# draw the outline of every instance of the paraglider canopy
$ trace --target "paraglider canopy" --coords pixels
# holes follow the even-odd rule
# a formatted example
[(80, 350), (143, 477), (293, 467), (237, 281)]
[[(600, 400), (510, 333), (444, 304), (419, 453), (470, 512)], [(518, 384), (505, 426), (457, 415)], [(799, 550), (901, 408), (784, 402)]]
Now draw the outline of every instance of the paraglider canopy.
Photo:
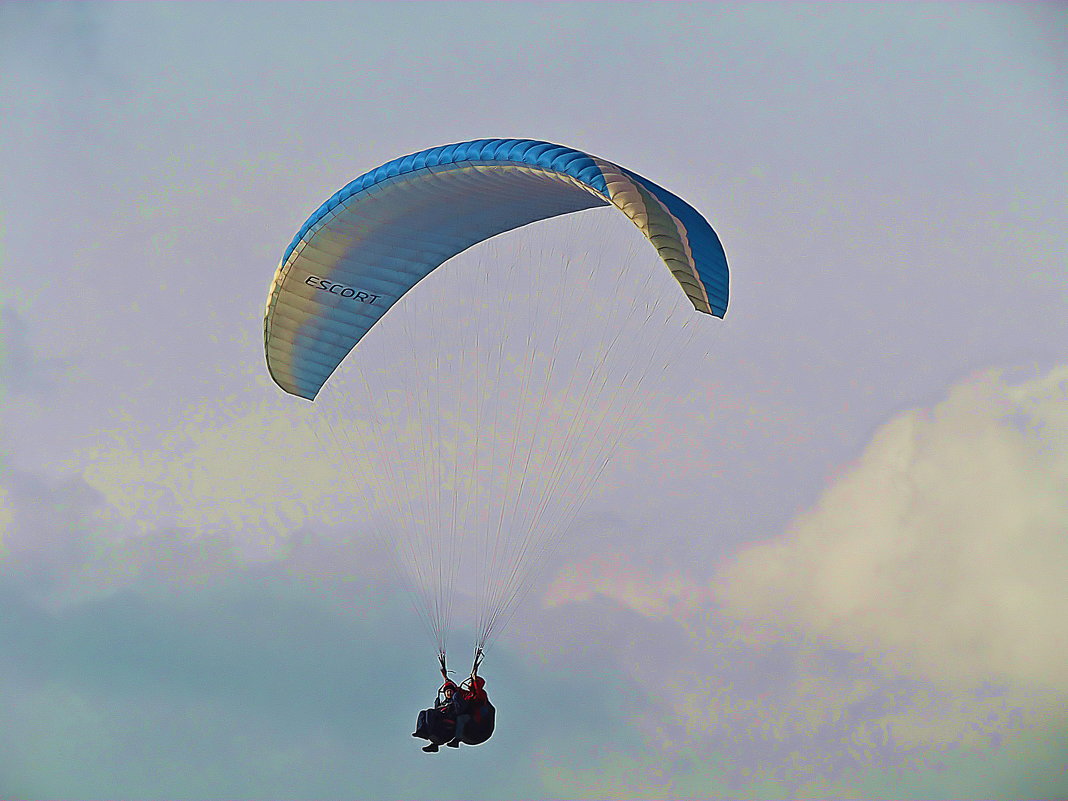
[(610, 204), (624, 212), (645, 235), (698, 311), (723, 317), (728, 303), (728, 271), (723, 249), (709, 223), (686, 202), (647, 179), (610, 162), (568, 147), (530, 139), (482, 139), (437, 147), (392, 160), (354, 180), (327, 200), (304, 224), (284, 253), (270, 288), (264, 322), (266, 359), (272, 377), (286, 392), (312, 400), (352, 347), (408, 290), (449, 258), (492, 236), (543, 219)]

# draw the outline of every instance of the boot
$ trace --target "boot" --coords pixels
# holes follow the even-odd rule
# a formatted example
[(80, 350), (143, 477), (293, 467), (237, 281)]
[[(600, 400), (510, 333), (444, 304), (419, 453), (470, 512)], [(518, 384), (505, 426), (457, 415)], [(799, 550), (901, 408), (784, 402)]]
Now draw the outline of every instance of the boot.
[(435, 753), (439, 751), (439, 747), (436, 743), (431, 743), (426, 746), (424, 746), (421, 750), (428, 753)]

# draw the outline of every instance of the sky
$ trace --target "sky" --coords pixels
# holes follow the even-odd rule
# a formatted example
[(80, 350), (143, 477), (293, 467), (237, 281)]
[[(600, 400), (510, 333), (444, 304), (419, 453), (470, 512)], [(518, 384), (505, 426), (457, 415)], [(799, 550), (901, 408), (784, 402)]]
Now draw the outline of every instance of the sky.
[[(865, 798), (1047, 799), (1068, 796), (1068, 267), (1068, 13), (1060, 3), (892, 4), (71, 4), (0, 3), (0, 620), (0, 796), (7, 798), (516, 798)], [(438, 682), (435, 654), (374, 522), (408, 491), (395, 487), (373, 504), (323, 440), (319, 408), (284, 395), (264, 369), (261, 315), (277, 260), (305, 219), (336, 189), (388, 159), (441, 144), (494, 136), (545, 139), (595, 154), (655, 180), (700, 210), (720, 234), (731, 269), (731, 305), (724, 320), (697, 319), (668, 283), (656, 284), (671, 324), (693, 335), (631, 405), (630, 427), (483, 665), (499, 728), (488, 744), (426, 756), (408, 733)], [(543, 236), (602, 271), (654, 267), (635, 228), (602, 220), (523, 233), (412, 294), (409, 318), (434, 325), (437, 348), (459, 340), (441, 304), (515, 248), (528, 267)], [(394, 390), (410, 379), (388, 370), (389, 341), (369, 337), (362, 364)], [(539, 292), (582, 293), (550, 264), (538, 265)], [(465, 653), (471, 624), (458, 620), (451, 653)], [(518, 338), (534, 318), (517, 313), (507, 326)]]

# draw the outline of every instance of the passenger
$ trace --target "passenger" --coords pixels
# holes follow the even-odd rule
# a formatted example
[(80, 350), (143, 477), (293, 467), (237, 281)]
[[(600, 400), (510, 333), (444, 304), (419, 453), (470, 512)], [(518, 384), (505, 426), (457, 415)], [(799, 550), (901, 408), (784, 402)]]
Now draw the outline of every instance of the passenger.
[(469, 689), (461, 689), (453, 694), (453, 710), (455, 718), (455, 731), (452, 739), (445, 744), (449, 747), (458, 748), (461, 742), (466, 727), (472, 720), (479, 722), (481, 718), (481, 713), (488, 702), (488, 696), (484, 689), (486, 681), (481, 677), (473, 674), (471, 678), (471, 684)]

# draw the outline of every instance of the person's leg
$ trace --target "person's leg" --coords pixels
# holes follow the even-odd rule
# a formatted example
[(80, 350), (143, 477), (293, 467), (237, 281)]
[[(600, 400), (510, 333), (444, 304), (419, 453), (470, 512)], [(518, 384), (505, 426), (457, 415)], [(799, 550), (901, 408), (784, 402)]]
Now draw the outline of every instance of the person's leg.
[(418, 715), (417, 720), (417, 725), (412, 735), (414, 737), (427, 739), (428, 727), (427, 712), (430, 710), (421, 710)]
[(453, 738), (446, 744), (451, 747), (458, 747), (461, 741), (465, 727), (471, 718), (471, 714), (461, 714), (457, 716), (455, 730)]

